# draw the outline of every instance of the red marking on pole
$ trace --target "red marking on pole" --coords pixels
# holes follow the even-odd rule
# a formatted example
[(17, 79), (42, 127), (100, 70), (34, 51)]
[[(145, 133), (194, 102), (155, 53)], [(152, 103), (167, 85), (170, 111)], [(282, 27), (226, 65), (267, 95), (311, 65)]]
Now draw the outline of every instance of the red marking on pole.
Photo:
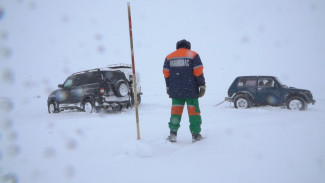
[(128, 6), (128, 10), (129, 28), (130, 40), (131, 54), (132, 66), (133, 78), (133, 82), (134, 98), (134, 102), (136, 110), (136, 117), (137, 135), (137, 139), (140, 140), (140, 133), (139, 122), (138, 105), (137, 92), (136, 83), (137, 85), (135, 69), (134, 55), (133, 42), (132, 29), (131, 12), (130, 8), (130, 4), (128, 1), (127, 6)]

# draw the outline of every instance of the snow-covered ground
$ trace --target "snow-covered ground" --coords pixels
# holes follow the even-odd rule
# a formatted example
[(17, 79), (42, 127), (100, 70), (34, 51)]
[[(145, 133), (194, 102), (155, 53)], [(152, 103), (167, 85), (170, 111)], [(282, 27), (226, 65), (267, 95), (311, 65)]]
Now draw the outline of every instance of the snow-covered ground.
[(167, 124), (170, 110), (170, 105), (165, 95), (159, 96), (146, 95), (140, 108), (140, 121), (141, 141), (136, 141), (136, 133), (135, 112), (131, 110), (125, 110), (121, 112), (111, 112), (88, 114), (77, 112), (65, 112), (53, 115), (47, 114), (44, 99), (34, 99), (29, 102), (30, 107), (18, 110), (2, 117), (1, 126), (1, 172), (3, 180), (8, 176), (14, 176), (22, 182), (153, 182), (235, 182), (287, 182), (304, 183), (311, 182), (320, 183), (325, 180), (325, 149), (324, 142), (325, 126), (324, 121), (325, 101), (321, 100), (314, 106), (303, 112), (297, 111), (291, 111), (277, 107), (269, 107), (253, 108), (246, 110), (238, 110), (226, 103), (217, 107), (205, 99), (201, 106), (203, 120), (202, 133), (206, 138), (202, 141), (192, 144), (188, 126), (188, 117), (184, 115), (178, 137), (178, 142), (174, 144), (169, 143), (165, 139), (168, 134)]
[[(46, 103), (48, 94), (74, 72), (121, 62), (130, 64), (130, 57), (126, 1), (113, 1), (48, 0), (44, 1), (30, 0), (0, 1), (0, 182), (39, 182), (43, 183), (72, 182), (80, 183), (99, 182), (164, 182), (283, 183), (325, 183), (325, 85), (323, 81), (325, 51), (325, 3), (321, 0), (290, 0), (282, 1), (260, 0), (243, 1), (237, 0), (222, 1), (208, 0), (203, 2), (190, 0), (170, 1), (131, 1), (135, 50), (136, 69), (141, 73), (143, 96), (139, 111), (141, 140), (136, 140), (135, 110), (87, 114), (73, 111), (48, 115)], [(191, 41), (193, 50), (199, 53), (204, 64), (207, 83), (207, 93), (200, 101), (203, 122), (202, 134), (207, 139), (193, 144), (188, 126), (188, 118), (185, 109), (177, 142), (173, 144), (166, 142), (171, 101), (166, 95), (162, 70), (164, 57), (175, 48), (175, 43), (183, 37)], [(306, 111), (292, 111), (278, 107), (263, 107), (238, 110), (227, 103), (217, 106), (225, 97), (229, 86), (237, 75), (276, 75), (285, 85), (312, 90), (317, 105), (309, 105)]]

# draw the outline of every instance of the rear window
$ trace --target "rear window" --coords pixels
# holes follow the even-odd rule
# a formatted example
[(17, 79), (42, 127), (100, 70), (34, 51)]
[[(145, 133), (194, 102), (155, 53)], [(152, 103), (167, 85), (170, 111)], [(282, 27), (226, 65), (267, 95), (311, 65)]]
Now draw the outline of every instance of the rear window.
[(237, 86), (240, 87), (251, 87), (256, 86), (257, 80), (256, 78), (243, 78), (239, 79)]
[(124, 73), (117, 71), (105, 71), (104, 73), (103, 71), (104, 78), (106, 78), (114, 82), (115, 81), (122, 79), (126, 80)]

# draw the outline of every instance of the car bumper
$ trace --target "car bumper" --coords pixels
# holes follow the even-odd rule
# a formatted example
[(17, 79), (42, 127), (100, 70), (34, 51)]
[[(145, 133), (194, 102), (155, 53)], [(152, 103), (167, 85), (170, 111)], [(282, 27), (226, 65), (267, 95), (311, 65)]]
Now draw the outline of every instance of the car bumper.
[(232, 102), (233, 102), (233, 98), (231, 97), (225, 97), (225, 101)]
[(105, 103), (120, 102), (126, 102), (130, 100), (130, 98), (128, 95), (124, 97), (108, 96), (110, 97), (106, 96), (102, 97), (102, 102)]
[(310, 100), (310, 102), (313, 106), (316, 102), (315, 100)]
[(122, 97), (110, 96), (104, 96), (96, 98), (95, 103), (94, 101), (94, 106), (97, 108), (112, 108), (117, 107), (128, 108), (130, 105), (130, 101), (129, 96)]

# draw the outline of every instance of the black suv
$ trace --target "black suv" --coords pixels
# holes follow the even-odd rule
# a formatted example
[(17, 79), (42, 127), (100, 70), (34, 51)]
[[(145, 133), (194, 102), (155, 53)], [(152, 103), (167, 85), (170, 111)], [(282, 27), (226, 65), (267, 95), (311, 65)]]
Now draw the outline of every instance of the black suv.
[(123, 110), (121, 108), (127, 108), (131, 106), (131, 98), (130, 94), (132, 93), (131, 89), (132, 81), (128, 80), (124, 72), (117, 70), (112, 70), (108, 68), (103, 68), (101, 69), (93, 69), (75, 73), (68, 77), (63, 84), (59, 84), (58, 86), (60, 89), (53, 91), (49, 96), (47, 101), (48, 109), (48, 113), (57, 113), (64, 110), (69, 109), (76, 109), (82, 111), (89, 112), (93, 112), (103, 108), (111, 108), (115, 111)]
[(308, 90), (300, 89), (285, 86), (276, 77), (270, 76), (242, 76), (236, 78), (231, 85), (228, 91), (228, 96), (225, 101), (234, 102), (235, 108), (247, 108), (251, 106), (269, 105), (274, 106), (285, 106), (289, 109), (305, 110), (308, 104), (315, 104), (312, 93)]

